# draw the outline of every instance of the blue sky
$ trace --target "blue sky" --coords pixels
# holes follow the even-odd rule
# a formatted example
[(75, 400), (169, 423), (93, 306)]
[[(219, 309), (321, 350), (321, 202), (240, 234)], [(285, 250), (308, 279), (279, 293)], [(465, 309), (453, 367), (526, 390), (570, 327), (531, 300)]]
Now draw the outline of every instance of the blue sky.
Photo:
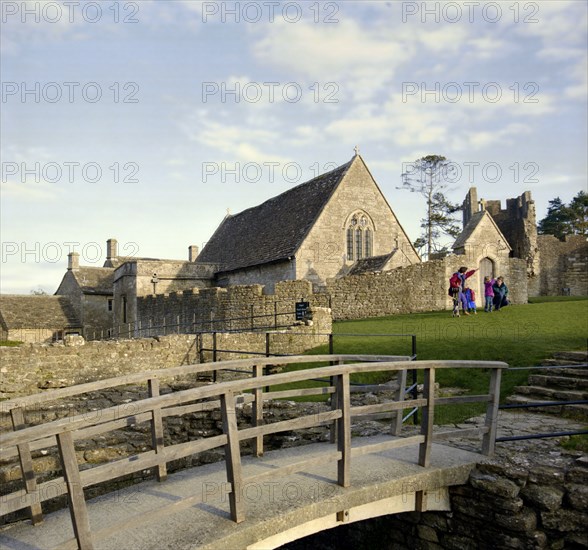
[(36, 1), (2, 2), (1, 64), (2, 252), (1, 292), (26, 293), (39, 286), (53, 294), (65, 270), (69, 250), (80, 252), (82, 265), (103, 265), (106, 238), (118, 238), (121, 254), (186, 259), (188, 245), (203, 245), (230, 209), (231, 214), (253, 206), (351, 158), (356, 145), (410, 238), (416, 239), (425, 208), (421, 197), (398, 189), (405, 164), (427, 154), (442, 154), (457, 165), (462, 174), (447, 194), (458, 203), (473, 184), (482, 198), (503, 200), (531, 190), (539, 219), (545, 215), (548, 201), (558, 195), (567, 203), (587, 183), (587, 3), (583, 1), (497, 2), (314, 2), (86, 1), (72, 2)]

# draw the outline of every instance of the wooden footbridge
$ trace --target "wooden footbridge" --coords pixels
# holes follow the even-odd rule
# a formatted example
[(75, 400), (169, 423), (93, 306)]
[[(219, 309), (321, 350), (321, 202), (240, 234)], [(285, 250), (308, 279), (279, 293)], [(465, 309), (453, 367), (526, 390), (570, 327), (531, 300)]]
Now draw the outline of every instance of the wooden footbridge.
[[(14, 430), (2, 435), (1, 460), (19, 457), (24, 488), (1, 497), (1, 515), (27, 509), (31, 520), (8, 525), (0, 533), (0, 548), (31, 550), (35, 548), (89, 549), (180, 548), (275, 548), (291, 540), (345, 523), (407, 510), (449, 509), (447, 486), (464, 483), (480, 455), (434, 443), (456, 431), (433, 434), (433, 419), (436, 406), (467, 402), (487, 403), (486, 426), (469, 431), (481, 434), (481, 453), (488, 455), (494, 452), (501, 372), (506, 363), (479, 361), (409, 361), (404, 356), (321, 355), (239, 360), (145, 372), (51, 391), (1, 403), (3, 410), (10, 413)], [(76, 397), (130, 384), (147, 384), (148, 396), (142, 399), (38, 425), (27, 426), (27, 412), (55, 399)], [(76, 442), (141, 423), (150, 425), (151, 446), (142, 453), (81, 470), (76, 455)], [(447, 368), (490, 369), (489, 393), (483, 395), (440, 398), (434, 396), (435, 372)], [(356, 373), (385, 371), (398, 375), (399, 384), (394, 401), (352, 407), (350, 378)], [(220, 411), (222, 433), (189, 441), (164, 445), (165, 420), (204, 411)], [(330, 396), (331, 409), (287, 420), (270, 422), (264, 415), (264, 401), (311, 395)], [(264, 453), (264, 437), (321, 425), (331, 425), (331, 441)], [(250, 376), (159, 395), (159, 380), (207, 372), (236, 369), (250, 372)], [(155, 479), (86, 501), (83, 488), (111, 483), (119, 477), (152, 469)], [(352, 439), (352, 419), (391, 412), (390, 435)], [(217, 448), (223, 448), (226, 460), (166, 475), (169, 462)], [(36, 452), (58, 449), (62, 476), (38, 483), (32, 461)], [(418, 406), (422, 422), (419, 435), (402, 437), (402, 410)], [(422, 398), (408, 398), (405, 391), (406, 374), (410, 368), (423, 372), (424, 386)], [(268, 375), (263, 374), (267, 364), (300, 365), (318, 362), (331, 365)], [(291, 390), (271, 391), (276, 385), (313, 379), (327, 380), (327, 386)], [(42, 502), (67, 493), (69, 508), (43, 516)], [(251, 425), (237, 424), (237, 411), (242, 403), (252, 403)], [(244, 456), (245, 441), (253, 444), (253, 454)]]

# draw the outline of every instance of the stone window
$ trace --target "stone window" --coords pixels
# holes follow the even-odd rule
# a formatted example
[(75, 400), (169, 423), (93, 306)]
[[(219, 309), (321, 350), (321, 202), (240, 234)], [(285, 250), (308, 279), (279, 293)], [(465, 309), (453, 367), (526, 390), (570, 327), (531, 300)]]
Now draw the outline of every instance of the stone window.
[(372, 231), (368, 228), (364, 231), (365, 235), (365, 256), (368, 257), (372, 256), (373, 251), (372, 250)]
[(346, 239), (347, 259), (353, 261), (372, 256), (373, 252), (373, 229), (371, 226), (371, 222), (366, 214), (362, 212), (357, 212), (350, 218), (346, 232)]
[(348, 260), (354, 260), (354, 256), (353, 235), (353, 229), (348, 227), (347, 232), (347, 256)]
[(113, 304), (114, 300), (112, 299), (108, 299), (107, 303), (107, 307), (108, 311), (112, 311), (113, 309)]

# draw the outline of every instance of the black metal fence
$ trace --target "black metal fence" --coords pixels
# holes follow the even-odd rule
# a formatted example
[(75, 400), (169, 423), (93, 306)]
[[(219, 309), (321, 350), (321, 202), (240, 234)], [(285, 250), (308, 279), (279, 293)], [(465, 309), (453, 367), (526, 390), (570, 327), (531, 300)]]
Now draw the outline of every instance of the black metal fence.
[[(540, 409), (554, 407), (562, 407), (574, 405), (588, 405), (588, 400), (584, 399), (580, 400), (537, 401), (535, 402), (521, 403), (503, 404), (499, 406), (499, 410), (509, 410)], [(567, 436), (576, 435), (584, 435), (588, 434), (588, 429), (583, 429), (579, 430), (570, 430), (555, 432), (531, 434), (524, 434), (511, 436), (497, 437), (496, 442), (504, 442)], [(510, 368), (505, 372), (514, 371), (539, 371), (543, 369), (571, 369), (588, 368), (588, 363), (582, 363), (584, 364), (555, 365), (524, 367), (516, 367)]]
[[(131, 322), (118, 324), (109, 329), (85, 329), (83, 336), (88, 340), (97, 340), (127, 338), (142, 338), (175, 334), (194, 334), (204, 332), (234, 332), (276, 330), (292, 326), (297, 319), (297, 314), (301, 311), (291, 307), (296, 303), (291, 300), (273, 301), (273, 311), (260, 313), (255, 311), (253, 303), (246, 308), (237, 309), (232, 315), (217, 317), (215, 311), (211, 311), (206, 318), (198, 317), (194, 311), (189, 318), (187, 314), (167, 315)], [(324, 295), (323, 301), (328, 308), (330, 301), (330, 295)], [(316, 296), (310, 306), (321, 307), (323, 303), (316, 303)]]

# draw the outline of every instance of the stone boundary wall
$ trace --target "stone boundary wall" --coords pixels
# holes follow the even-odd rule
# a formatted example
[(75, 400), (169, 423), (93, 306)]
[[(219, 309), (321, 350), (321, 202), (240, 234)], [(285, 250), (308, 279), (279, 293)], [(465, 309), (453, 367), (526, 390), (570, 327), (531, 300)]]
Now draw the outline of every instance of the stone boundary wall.
[(540, 262), (539, 276), (535, 278), (530, 285), (529, 292), (530, 296), (547, 295), (563, 295), (563, 288), (569, 288), (570, 295), (577, 296), (588, 296), (588, 242), (585, 236), (578, 235), (566, 236), (565, 241), (561, 241), (551, 235), (538, 235)]
[[(258, 284), (233, 286), (226, 288), (193, 289), (167, 294), (146, 296), (137, 298), (137, 323), (130, 330), (145, 336), (159, 334), (164, 326), (170, 332), (189, 332), (219, 330), (245, 330), (275, 326), (276, 312), (278, 326), (290, 326), (295, 320), (294, 312), (296, 301), (311, 301), (312, 306), (329, 307), (328, 295), (322, 294), (313, 294), (311, 282), (304, 280), (278, 282), (275, 286), (275, 293), (266, 293), (263, 285)], [(231, 321), (220, 322), (227, 319)]]
[[(24, 344), (13, 347), (0, 346), (0, 399), (12, 398), (27, 395), (49, 389), (74, 385), (149, 370), (162, 369), (200, 362), (200, 348), (212, 348), (212, 335), (208, 334), (198, 338), (192, 334), (179, 334), (152, 338), (85, 342), (81, 337), (74, 337), (64, 343), (52, 344)], [(289, 354), (299, 354), (306, 350), (328, 342), (328, 337), (323, 335), (331, 332), (331, 317), (329, 309), (315, 308), (312, 322), (308, 321), (270, 334), (270, 351)], [(265, 333), (253, 332), (217, 334), (217, 348), (224, 349), (265, 352)], [(218, 360), (250, 357), (250, 354), (219, 354)], [(203, 354), (205, 362), (211, 360), (211, 351)]]
[[(355, 319), (416, 312), (445, 310), (451, 308), (451, 300), (447, 294), (449, 277), (462, 265), (476, 266), (475, 261), (468, 257), (457, 255), (451, 255), (443, 259), (415, 264), (377, 273), (370, 273), (327, 280), (325, 292), (313, 292), (312, 284), (307, 280), (285, 281), (275, 284), (275, 294), (266, 294), (263, 285), (232, 286), (227, 288), (193, 289), (176, 293), (138, 298), (138, 324), (128, 330), (141, 335), (160, 332), (165, 324), (166, 330), (184, 332), (199, 330), (243, 329), (271, 325), (274, 321), (274, 312), (290, 314), (278, 316), (278, 324), (292, 324), (295, 303), (303, 299), (313, 307), (331, 307), (334, 320)], [(496, 261), (496, 274), (504, 275), (511, 301), (515, 304), (527, 303), (528, 295), (526, 261), (521, 259), (509, 258)], [(481, 285), (476, 274), (472, 279), (472, 287), (478, 289)], [(478, 306), (483, 307), (483, 297), (478, 290)], [(262, 319), (252, 319), (252, 314), (267, 316)], [(221, 326), (220, 319), (234, 319)]]
[(526, 465), (515, 464), (507, 459), (480, 464), (471, 472), (468, 485), (450, 488), (452, 518), (440, 513), (403, 514), (393, 518), (392, 523), (403, 524), (406, 548), (548, 548), (585, 548), (588, 544), (588, 537), (585, 527), (588, 523), (588, 462), (586, 458), (577, 460), (569, 457), (556, 464), (545, 465), (531, 461)]

